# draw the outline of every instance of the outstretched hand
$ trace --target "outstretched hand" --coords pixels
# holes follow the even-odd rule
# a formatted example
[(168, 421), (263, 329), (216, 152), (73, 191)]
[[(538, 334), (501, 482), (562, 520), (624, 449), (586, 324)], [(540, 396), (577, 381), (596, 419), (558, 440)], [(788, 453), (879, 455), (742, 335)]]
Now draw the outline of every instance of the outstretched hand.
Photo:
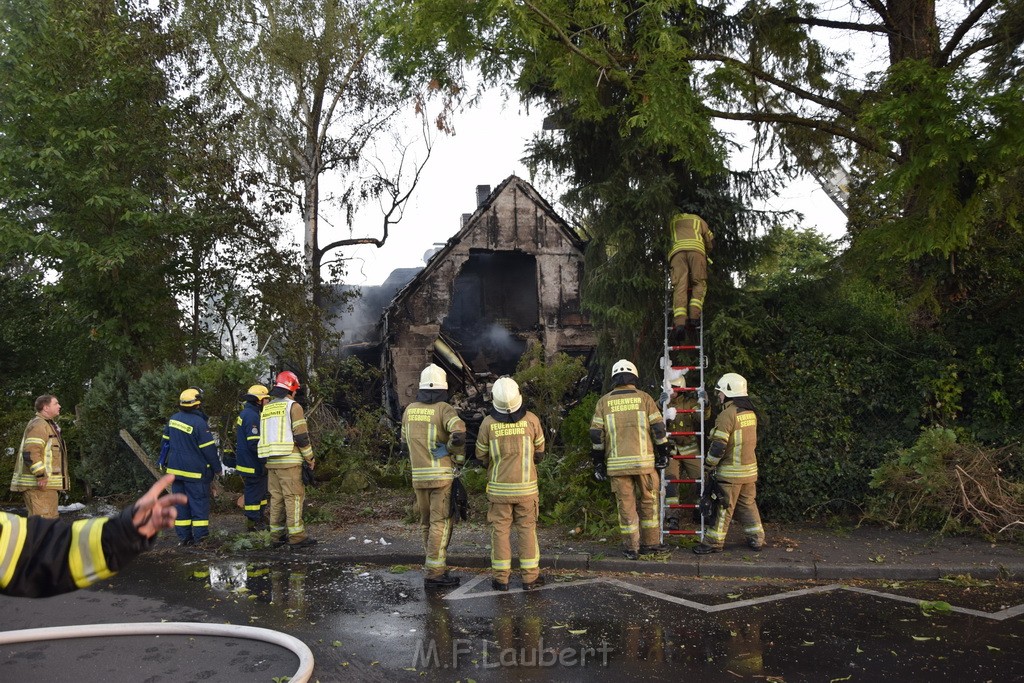
[(174, 480), (174, 474), (169, 474), (164, 476), (159, 480), (136, 502), (132, 522), (139, 534), (147, 538), (151, 538), (160, 530), (173, 528), (177, 515), (177, 509), (173, 506), (187, 503), (187, 497), (183, 494), (160, 495)]

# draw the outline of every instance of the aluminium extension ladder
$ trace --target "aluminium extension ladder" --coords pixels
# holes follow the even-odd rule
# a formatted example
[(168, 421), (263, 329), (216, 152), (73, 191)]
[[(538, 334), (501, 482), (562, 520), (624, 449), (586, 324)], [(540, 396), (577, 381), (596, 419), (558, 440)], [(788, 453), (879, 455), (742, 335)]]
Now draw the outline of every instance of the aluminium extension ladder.
[[(694, 510), (699, 506), (692, 503), (673, 503), (666, 506), (667, 484), (675, 484), (681, 493), (683, 486), (699, 485), (699, 496), (703, 496), (705, 484), (704, 470), (705, 448), (705, 415), (708, 398), (704, 390), (707, 361), (704, 351), (703, 315), (695, 328), (697, 344), (682, 343), (678, 340), (671, 341), (673, 326), (672, 286), (670, 278), (666, 276), (666, 292), (664, 354), (661, 362), (663, 370), (662, 394), (660, 402), (663, 413), (675, 396), (682, 393), (693, 393), (698, 401), (696, 409), (677, 409), (677, 417), (684, 414), (699, 414), (697, 431), (668, 431), (668, 437), (696, 436), (698, 443), (698, 455), (671, 455), (673, 461), (699, 460), (700, 468), (700, 478), (686, 478), (684, 469), (680, 468), (681, 478), (667, 479), (662, 471), (660, 491), (660, 524), (663, 542), (666, 535), (695, 535), (703, 542), (705, 531), (704, 519), (699, 517), (699, 526), (695, 528), (682, 528), (670, 530), (665, 528), (666, 514), (669, 509)], [(670, 382), (684, 373), (688, 374), (695, 371), (699, 379), (695, 386), (676, 387)], [(673, 362), (673, 352), (690, 358), (690, 364)], [(685, 517), (680, 520), (680, 528), (691, 521)]]

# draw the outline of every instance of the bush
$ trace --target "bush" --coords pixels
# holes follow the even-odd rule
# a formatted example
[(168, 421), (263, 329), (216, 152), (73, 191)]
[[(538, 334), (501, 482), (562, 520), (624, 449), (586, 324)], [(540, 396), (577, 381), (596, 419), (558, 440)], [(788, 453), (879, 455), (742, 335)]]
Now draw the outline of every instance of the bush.
[(803, 519), (825, 508), (835, 512), (860, 511), (867, 494), (871, 471), (894, 449), (911, 443), (923, 420), (917, 365), (931, 357), (928, 337), (911, 329), (893, 297), (866, 282), (822, 280), (793, 285), (786, 290), (751, 293), (743, 300), (720, 312), (710, 323), (709, 337), (713, 372), (710, 381), (727, 371), (738, 371), (748, 379), (752, 398), (763, 417), (758, 433), (759, 505), (766, 518), (773, 520)]
[(167, 366), (145, 373), (135, 381), (123, 366), (111, 366), (95, 378), (82, 404), (80, 413), (82, 457), (80, 476), (91, 484), (99, 495), (132, 494), (151, 485), (152, 476), (122, 440), (118, 432), (124, 428), (139, 442), (154, 467), (159, 453), (163, 429), (170, 415), (178, 410), (178, 395), (190, 385), (204, 388), (203, 409), (210, 418), (211, 430), (224, 439), (240, 408), (240, 395), (257, 380), (262, 364), (259, 359), (248, 362), (211, 360), (195, 366)]
[(872, 519), (889, 525), (951, 533), (975, 532), (991, 538), (1002, 532), (1018, 538), (1024, 538), (1024, 530), (1019, 525), (1024, 516), (1024, 483), (1007, 479), (1004, 473), (1004, 464), (1020, 457), (1020, 453), (1009, 447), (992, 449), (959, 440), (955, 431), (935, 426), (923, 432), (911, 447), (897, 450), (884, 464), (872, 471), (871, 487), (877, 492), (871, 498), (870, 513)]
[(591, 537), (618, 538), (618, 522), (615, 500), (609, 484), (593, 481), (590, 451), (589, 427), (599, 396), (589, 393), (577, 406), (570, 410), (561, 426), (561, 452), (549, 452), (538, 468), (541, 518), (544, 523), (565, 525)]

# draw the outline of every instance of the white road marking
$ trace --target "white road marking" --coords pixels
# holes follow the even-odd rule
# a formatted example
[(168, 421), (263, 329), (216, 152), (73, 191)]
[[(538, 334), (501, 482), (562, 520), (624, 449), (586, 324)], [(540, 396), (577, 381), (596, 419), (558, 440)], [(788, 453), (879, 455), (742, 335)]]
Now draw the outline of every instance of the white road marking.
[[(714, 605), (707, 605), (691, 600), (671, 595), (615, 578), (595, 578), (576, 581), (552, 583), (536, 590), (541, 591), (602, 583), (667, 602), (709, 613), (721, 612), (810, 595), (840, 590), (917, 605), (925, 601), (916, 598), (840, 584), (831, 584), (784, 592), (766, 596)], [(489, 590), (472, 592), (473, 588), (490, 577), (486, 574), (482, 574), (464, 584), (444, 597), (445, 600), (459, 600), (506, 595), (525, 592), (520, 588), (512, 589), (506, 592)], [(992, 613), (963, 607), (951, 606), (951, 612), (1000, 621), (1024, 614), (1024, 603)]]

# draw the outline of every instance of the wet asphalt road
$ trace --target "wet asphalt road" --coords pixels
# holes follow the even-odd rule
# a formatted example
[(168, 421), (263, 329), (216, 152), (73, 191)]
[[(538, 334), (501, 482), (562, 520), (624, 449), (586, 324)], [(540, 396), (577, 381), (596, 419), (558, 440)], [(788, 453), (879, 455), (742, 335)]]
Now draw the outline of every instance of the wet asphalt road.
[[(424, 592), (419, 571), (321, 562), (285, 563), (208, 562), (169, 553), (142, 556), (123, 574), (90, 590), (43, 600), (0, 598), (0, 627), (4, 630), (82, 623), (193, 621), (258, 626), (287, 632), (308, 644), (316, 657), (315, 681), (604, 681), (679, 680), (694, 677), (703, 681), (906, 681), (911, 680), (1002, 681), (1024, 680), (1024, 606), (1024, 584), (1008, 582), (910, 583), (865, 582), (834, 584), (777, 580), (723, 580), (631, 575), (561, 574), (542, 591), (492, 594), (488, 575), (462, 571), (464, 585), (451, 594)], [(137, 635), (129, 638), (68, 640), (8, 646), (0, 650), (0, 681), (275, 681), (294, 672), (298, 660), (286, 650), (259, 642), (224, 638)], [(937, 601), (930, 610), (921, 609), (920, 600)]]

